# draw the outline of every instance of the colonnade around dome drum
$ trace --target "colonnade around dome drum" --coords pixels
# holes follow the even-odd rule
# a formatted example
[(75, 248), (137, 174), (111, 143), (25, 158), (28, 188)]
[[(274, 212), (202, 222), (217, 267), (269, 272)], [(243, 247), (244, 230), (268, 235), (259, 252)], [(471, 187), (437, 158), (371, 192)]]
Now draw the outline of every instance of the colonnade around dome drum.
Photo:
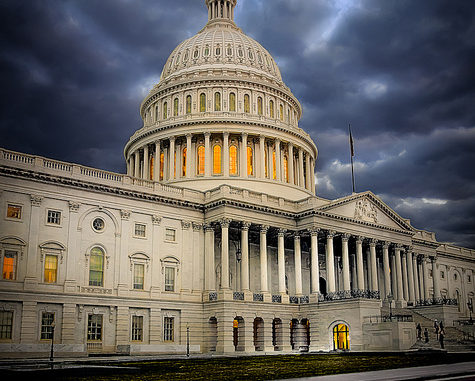
[(189, 134), (157, 140), (152, 144), (146, 144), (141, 148), (134, 151), (127, 162), (127, 172), (130, 176), (154, 181), (167, 182), (183, 179), (221, 177), (230, 178), (252, 178), (279, 182), (297, 186), (315, 194), (315, 159), (309, 152), (291, 143), (275, 138), (249, 134), (245, 132), (239, 134), (226, 132), (207, 132), (203, 134)]

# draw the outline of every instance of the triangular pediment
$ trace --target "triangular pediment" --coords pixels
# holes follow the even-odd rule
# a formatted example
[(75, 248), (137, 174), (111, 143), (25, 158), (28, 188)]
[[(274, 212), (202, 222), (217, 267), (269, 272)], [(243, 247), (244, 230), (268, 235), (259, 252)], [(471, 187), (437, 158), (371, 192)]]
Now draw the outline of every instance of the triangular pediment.
[(409, 221), (402, 218), (386, 204), (371, 192), (363, 192), (365, 193), (356, 194), (336, 200), (318, 208), (319, 211), (353, 220), (359, 222), (369, 223), (387, 227), (393, 229), (413, 231)]

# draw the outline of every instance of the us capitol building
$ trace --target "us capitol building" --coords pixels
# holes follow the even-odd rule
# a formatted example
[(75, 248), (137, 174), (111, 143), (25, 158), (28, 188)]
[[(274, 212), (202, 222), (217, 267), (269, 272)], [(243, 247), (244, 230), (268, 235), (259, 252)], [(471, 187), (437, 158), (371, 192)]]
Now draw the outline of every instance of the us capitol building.
[(315, 165), (318, 154), (316, 143), (298, 125), (303, 108), (284, 82), (271, 54), (240, 30), (233, 21), (236, 0), (206, 0), (209, 21), (198, 34), (180, 44), (170, 55), (160, 79), (139, 107), (144, 126), (134, 133), (124, 148), (127, 175), (0, 149), (0, 247), (2, 275), (0, 282), (0, 351), (3, 356), (48, 356), (52, 338), (56, 356), (82, 356), (93, 353), (153, 354), (186, 352), (187, 342), (192, 353), (276, 352), (349, 350), (354, 351), (406, 350), (416, 344), (416, 319), (432, 324), (435, 318), (449, 326), (468, 318), (474, 293), (475, 251), (438, 242), (434, 233), (416, 229), (369, 190), (331, 201), (316, 196)]

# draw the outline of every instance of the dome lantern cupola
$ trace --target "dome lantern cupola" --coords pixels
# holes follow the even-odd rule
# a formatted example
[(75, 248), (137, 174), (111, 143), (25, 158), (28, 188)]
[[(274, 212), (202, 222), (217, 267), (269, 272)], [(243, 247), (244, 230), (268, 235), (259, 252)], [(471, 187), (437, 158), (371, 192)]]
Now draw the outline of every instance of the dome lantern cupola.
[(204, 0), (208, 8), (208, 22), (215, 20), (225, 20), (234, 21), (234, 9), (238, 0)]

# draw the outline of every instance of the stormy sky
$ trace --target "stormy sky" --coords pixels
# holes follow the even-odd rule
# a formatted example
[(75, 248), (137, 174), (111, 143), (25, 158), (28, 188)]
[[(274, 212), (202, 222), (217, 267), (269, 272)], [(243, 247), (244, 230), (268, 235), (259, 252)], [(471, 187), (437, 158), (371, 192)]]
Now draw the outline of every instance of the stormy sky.
[[(286, 83), (304, 106), (304, 115), (299, 125), (310, 133), (320, 151), (317, 161), (317, 195), (327, 198), (338, 198), (351, 193), (347, 124), (351, 123), (355, 142), (356, 191), (372, 190), (417, 228), (436, 232), (438, 240), (475, 248), (475, 8), (471, 0), (237, 0), (236, 21), (243, 31), (261, 43), (276, 59)], [(204, 0), (0, 0), (0, 147), (124, 173), (123, 145), (140, 126), (139, 103), (158, 80), (167, 57), (180, 42), (198, 32), (208, 19)]]

